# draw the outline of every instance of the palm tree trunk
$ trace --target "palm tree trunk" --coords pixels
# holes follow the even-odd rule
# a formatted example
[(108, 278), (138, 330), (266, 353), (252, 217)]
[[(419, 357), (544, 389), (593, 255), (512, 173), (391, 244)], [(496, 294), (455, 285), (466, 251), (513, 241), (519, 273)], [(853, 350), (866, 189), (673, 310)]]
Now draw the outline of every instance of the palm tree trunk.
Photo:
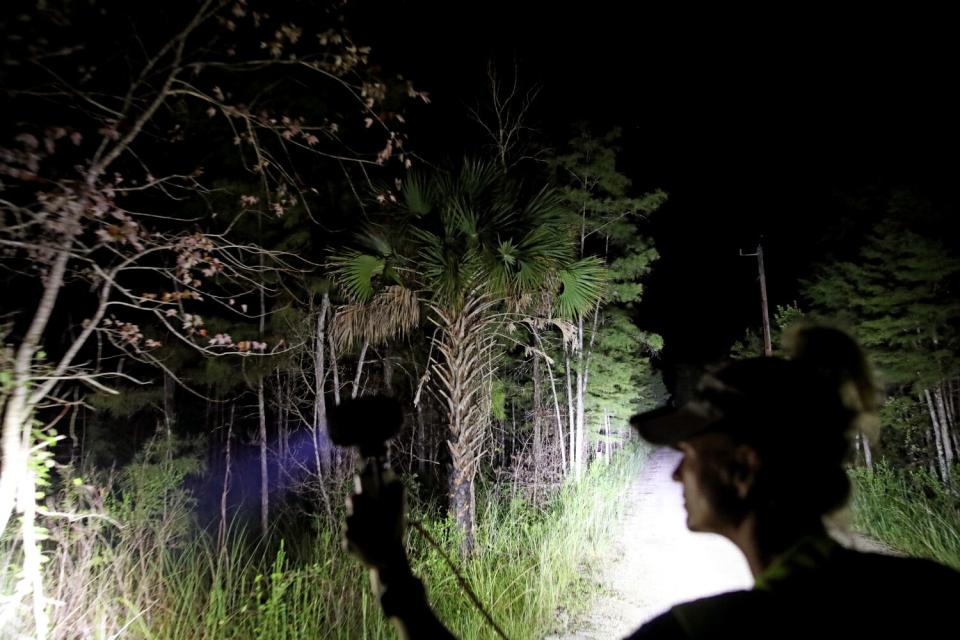
[(440, 333), (438, 349), (441, 359), (432, 363), (433, 371), (439, 384), (438, 392), (446, 404), (450, 437), (448, 441), (452, 466), (449, 476), (450, 509), (463, 535), (461, 548), (464, 553), (470, 553), (474, 547), (475, 509), (474, 482), (482, 451), (488, 416), (483, 410), (483, 395), (488, 392), (487, 377), (492, 374), (488, 357), (492, 344), (487, 313), (493, 304), (487, 300), (474, 298), (467, 301), (462, 310), (450, 311), (434, 308)]

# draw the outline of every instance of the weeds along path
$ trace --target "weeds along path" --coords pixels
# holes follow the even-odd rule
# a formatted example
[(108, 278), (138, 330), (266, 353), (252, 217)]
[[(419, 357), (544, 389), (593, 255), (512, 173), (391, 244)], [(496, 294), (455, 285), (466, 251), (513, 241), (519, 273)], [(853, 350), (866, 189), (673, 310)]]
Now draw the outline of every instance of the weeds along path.
[(609, 556), (613, 560), (601, 573), (601, 594), (588, 614), (573, 625), (574, 630), (564, 635), (551, 637), (557, 640), (578, 640), (620, 638), (673, 605), (685, 601), (730, 590), (751, 587), (752, 581), (746, 562), (732, 543), (716, 535), (689, 532), (686, 527), (681, 486), (670, 478), (680, 458), (680, 453), (667, 449), (661, 449), (654, 452), (631, 487), (633, 499), (615, 539), (615, 548)]

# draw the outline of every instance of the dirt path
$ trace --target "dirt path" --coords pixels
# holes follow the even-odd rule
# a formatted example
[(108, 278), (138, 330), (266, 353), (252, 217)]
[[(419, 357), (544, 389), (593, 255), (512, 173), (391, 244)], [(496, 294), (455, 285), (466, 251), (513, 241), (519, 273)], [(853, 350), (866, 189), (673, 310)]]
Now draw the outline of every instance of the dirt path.
[(670, 478), (679, 460), (679, 453), (668, 449), (660, 449), (652, 454), (631, 489), (634, 498), (616, 539), (615, 561), (606, 567), (600, 578), (603, 591), (586, 617), (578, 621), (572, 633), (552, 637), (558, 640), (606, 639), (623, 637), (648, 620), (678, 603), (703, 596), (751, 586), (752, 582), (746, 562), (730, 542), (716, 535), (692, 533), (686, 529), (681, 486)]
[[(747, 564), (737, 549), (728, 540), (712, 534), (692, 533), (686, 529), (681, 486), (670, 478), (679, 460), (679, 452), (661, 448), (653, 454), (631, 489), (634, 498), (616, 539), (615, 560), (603, 570), (600, 580), (602, 592), (589, 613), (572, 625), (574, 630), (561, 636), (551, 636), (547, 640), (581, 640), (621, 638), (674, 604), (726, 591), (751, 587), (753, 583)], [(876, 545), (859, 536), (848, 536), (840, 542), (864, 550), (880, 550)]]

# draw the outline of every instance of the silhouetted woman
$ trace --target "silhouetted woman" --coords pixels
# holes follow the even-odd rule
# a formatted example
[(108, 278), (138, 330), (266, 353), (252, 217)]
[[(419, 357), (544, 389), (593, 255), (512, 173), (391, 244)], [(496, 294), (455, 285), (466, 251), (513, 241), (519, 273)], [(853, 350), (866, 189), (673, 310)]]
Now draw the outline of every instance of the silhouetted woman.
[[(878, 394), (861, 349), (845, 332), (812, 325), (789, 334), (788, 358), (764, 357), (735, 361), (703, 377), (693, 400), (679, 409), (666, 407), (633, 417), (630, 422), (647, 442), (678, 448), (684, 455), (673, 476), (682, 485), (690, 530), (716, 533), (730, 539), (742, 552), (756, 581), (752, 590), (731, 592), (678, 605), (639, 628), (630, 638), (719, 638), (904, 637), (944, 631), (954, 638), (958, 628), (955, 608), (960, 606), (960, 574), (931, 561), (858, 552), (842, 547), (827, 534), (823, 519), (846, 505), (851, 487), (845, 468), (856, 431), (870, 431), (877, 423)], [(387, 613), (395, 616), (411, 638), (450, 637), (423, 601), (423, 589), (410, 573), (397, 538), (380, 567), (390, 593), (390, 582), (408, 585), (399, 605), (384, 601)], [(348, 522), (348, 539), (354, 540), (356, 532)]]

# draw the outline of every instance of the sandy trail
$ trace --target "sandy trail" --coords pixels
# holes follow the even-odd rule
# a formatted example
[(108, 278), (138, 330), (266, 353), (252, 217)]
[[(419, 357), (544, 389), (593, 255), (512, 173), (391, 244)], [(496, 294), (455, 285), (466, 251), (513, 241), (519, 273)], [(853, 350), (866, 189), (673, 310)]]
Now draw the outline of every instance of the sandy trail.
[[(614, 560), (602, 570), (600, 578), (602, 593), (588, 614), (573, 624), (574, 631), (558, 636), (551, 636), (550, 640), (577, 640), (621, 638), (645, 622), (678, 603), (731, 590), (750, 588), (753, 582), (746, 562), (733, 544), (718, 535), (689, 532), (686, 527), (681, 486), (670, 478), (680, 459), (680, 453), (669, 449), (660, 449), (653, 453), (631, 488), (631, 505), (615, 538)], [(838, 537), (843, 544), (863, 550), (881, 550), (877, 545), (859, 536)]]
[(648, 620), (678, 603), (704, 596), (751, 586), (752, 580), (746, 563), (736, 548), (728, 540), (712, 534), (691, 533), (686, 527), (681, 486), (670, 478), (680, 458), (680, 453), (667, 449), (660, 449), (653, 453), (631, 488), (632, 501), (615, 540), (615, 561), (603, 569), (600, 579), (603, 591), (587, 616), (577, 621), (573, 633), (552, 637), (562, 640), (621, 638)]

